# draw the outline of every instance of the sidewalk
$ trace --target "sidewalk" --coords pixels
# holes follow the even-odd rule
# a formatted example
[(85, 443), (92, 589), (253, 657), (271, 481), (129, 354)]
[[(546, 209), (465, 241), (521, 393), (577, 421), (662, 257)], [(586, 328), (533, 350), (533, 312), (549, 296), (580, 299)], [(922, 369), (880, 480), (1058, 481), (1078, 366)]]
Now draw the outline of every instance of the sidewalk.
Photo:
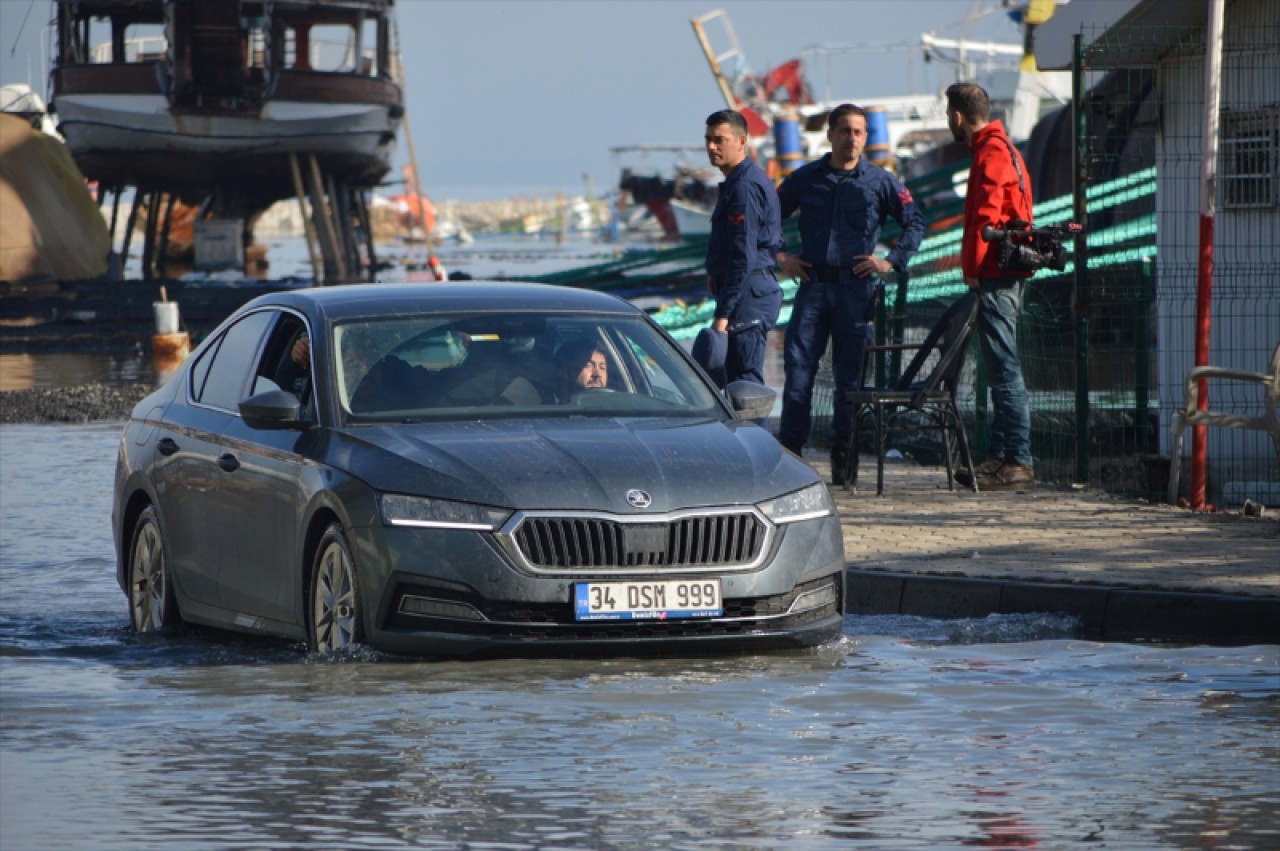
[[(1062, 611), (1078, 616), (1091, 636), (1111, 638), (1280, 643), (1280, 510), (1273, 508), (1257, 519), (1237, 512), (1206, 514), (1113, 496), (1098, 490), (1039, 485), (1027, 492), (973, 493), (965, 489), (947, 490), (945, 470), (901, 461), (886, 463), (884, 496), (875, 496), (875, 458), (862, 457), (859, 493), (832, 487), (843, 523), (852, 613), (894, 613), (979, 618), (991, 613)], [(826, 453), (815, 453), (805, 459), (829, 480)]]

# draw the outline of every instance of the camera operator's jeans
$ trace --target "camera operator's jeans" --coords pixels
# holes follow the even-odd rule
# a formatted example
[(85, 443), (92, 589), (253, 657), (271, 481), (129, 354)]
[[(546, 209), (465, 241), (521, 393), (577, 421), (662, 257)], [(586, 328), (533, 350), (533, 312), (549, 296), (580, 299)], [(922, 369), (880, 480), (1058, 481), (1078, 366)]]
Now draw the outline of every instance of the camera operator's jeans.
[(983, 358), (984, 367), (993, 405), (993, 421), (989, 435), (987, 457), (1005, 459), (1024, 466), (1033, 466), (1030, 444), (1030, 418), (1028, 397), (1017, 349), (1017, 324), (1024, 284), (1020, 279), (998, 278), (984, 278), (979, 281), (979, 307), (977, 327)]

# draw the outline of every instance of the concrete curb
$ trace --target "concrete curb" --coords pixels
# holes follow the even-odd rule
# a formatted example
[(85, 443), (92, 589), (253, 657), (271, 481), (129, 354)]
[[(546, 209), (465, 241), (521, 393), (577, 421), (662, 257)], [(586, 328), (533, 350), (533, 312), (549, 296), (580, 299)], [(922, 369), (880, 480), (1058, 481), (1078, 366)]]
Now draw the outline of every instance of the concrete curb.
[(1080, 619), (1087, 639), (1217, 644), (1222, 645), (1280, 644), (1280, 596), (1239, 596), (1176, 591), (1126, 589), (1096, 585), (1075, 585), (891, 572), (846, 568), (848, 610), (849, 614), (900, 614), (944, 618), (979, 618), (994, 614), (1037, 613), (1064, 613)]

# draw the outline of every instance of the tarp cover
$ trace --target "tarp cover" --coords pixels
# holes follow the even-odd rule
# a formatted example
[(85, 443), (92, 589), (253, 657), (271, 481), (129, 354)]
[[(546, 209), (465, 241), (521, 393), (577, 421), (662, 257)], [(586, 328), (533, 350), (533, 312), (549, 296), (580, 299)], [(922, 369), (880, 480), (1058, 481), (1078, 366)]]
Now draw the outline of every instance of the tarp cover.
[(21, 118), (0, 114), (0, 281), (17, 282), (45, 278), (67, 281), (92, 279), (106, 274), (111, 243), (105, 222), (69, 152), (58, 139), (35, 131)]

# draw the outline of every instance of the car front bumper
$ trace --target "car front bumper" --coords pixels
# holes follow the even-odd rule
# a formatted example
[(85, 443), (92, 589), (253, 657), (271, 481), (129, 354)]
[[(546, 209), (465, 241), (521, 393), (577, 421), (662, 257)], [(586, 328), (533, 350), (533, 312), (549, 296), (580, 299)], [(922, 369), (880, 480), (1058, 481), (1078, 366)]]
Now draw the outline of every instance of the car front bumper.
[(557, 575), (534, 575), (519, 567), (492, 535), (468, 531), (385, 527), (357, 530), (357, 559), (366, 606), (366, 635), (372, 645), (393, 652), (430, 657), (617, 654), (621, 655), (753, 651), (811, 646), (839, 637), (845, 611), (844, 556), (838, 518), (831, 516), (790, 524), (777, 531), (764, 562), (748, 570), (698, 571), (656, 566), (643, 575), (647, 579), (719, 578), (723, 592), (723, 615), (680, 619), (576, 621), (573, 600), (576, 583), (618, 579), (607, 571), (565, 571)]

